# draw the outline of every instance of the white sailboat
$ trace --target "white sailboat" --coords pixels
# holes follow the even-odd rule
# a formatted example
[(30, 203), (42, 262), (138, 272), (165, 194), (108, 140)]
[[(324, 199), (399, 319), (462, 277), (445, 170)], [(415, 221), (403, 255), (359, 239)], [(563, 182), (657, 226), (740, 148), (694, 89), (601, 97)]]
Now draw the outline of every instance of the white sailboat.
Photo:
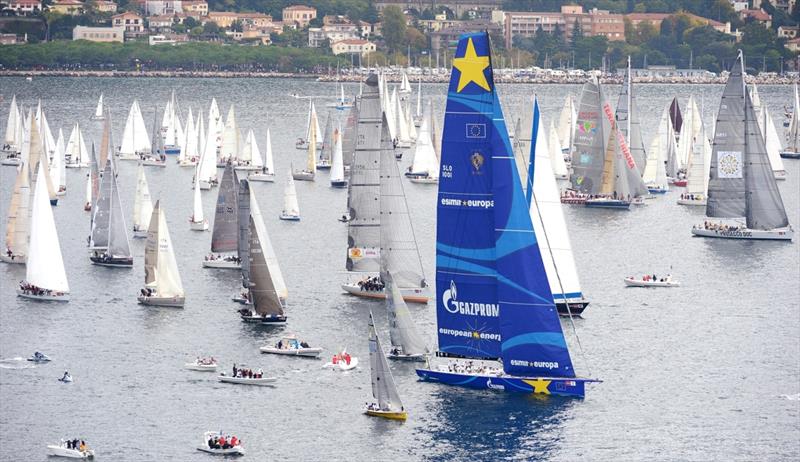
[(4, 251), (0, 255), (0, 261), (8, 263), (24, 264), (27, 260), (30, 217), (30, 186), (28, 164), (23, 162), (18, 168), (17, 174), (8, 211)]
[(51, 160), (50, 170), (51, 180), (56, 191), (56, 196), (62, 196), (66, 194), (66, 170), (65, 149), (63, 132), (59, 127), (55, 151)]
[(334, 143), (338, 133), (334, 133), (333, 122), (333, 116), (329, 113), (326, 122), (324, 132), (323, 131), (322, 147), (319, 151), (319, 156), (316, 162), (316, 168), (322, 170), (331, 168), (332, 152)]
[(300, 221), (300, 214), (298, 200), (295, 186), (293, 173), (290, 168), (288, 176), (287, 183), (284, 192), (284, 207), (279, 217), (281, 220), (292, 221)]
[(104, 95), (105, 94), (101, 93), (94, 113), (91, 117), (91, 120), (104, 120), (105, 118), (104, 99)]
[(185, 167), (192, 167), (197, 165), (199, 157), (198, 132), (198, 127), (195, 125), (192, 111), (190, 108), (187, 119), (186, 128), (184, 131), (184, 137), (181, 145), (182, 147), (177, 161), (180, 166)]
[(556, 179), (569, 180), (569, 171), (564, 159), (564, 155), (559, 138), (558, 132), (552, 120), (551, 120), (549, 125), (548, 142), (552, 170)]
[(233, 104), (231, 105), (227, 115), (222, 134), (222, 143), (220, 152), (217, 161), (217, 167), (223, 166), (228, 162), (236, 164), (240, 153), (241, 145), (240, 132), (237, 123)]
[(130, 247), (117, 181), (117, 177), (113, 172), (110, 158), (104, 169), (98, 198), (93, 209), (91, 234), (89, 239), (90, 259), (92, 263), (101, 266), (131, 268), (133, 264), (133, 259)]
[(180, 120), (180, 115), (177, 106), (177, 102), (174, 89), (171, 93), (170, 98), (165, 106), (165, 110), (162, 120), (161, 130), (163, 134), (162, 143), (164, 154), (180, 154), (183, 146), (181, 144), (184, 140), (184, 132)]
[(209, 122), (208, 131), (205, 144), (200, 158), (195, 177), (195, 181), (199, 181), (200, 189), (207, 190), (218, 183), (217, 176), (217, 169), (216, 164), (217, 160), (216, 123)]
[(258, 171), (262, 169), (263, 161), (253, 129), (249, 129), (245, 137), (245, 141), (234, 170), (241, 171)]
[(178, 269), (170, 236), (164, 212), (160, 205), (160, 201), (157, 201), (153, 210), (148, 230), (148, 235), (145, 250), (145, 285), (137, 299), (140, 304), (149, 305), (175, 307), (183, 307), (185, 302), (185, 295)]
[(653, 139), (647, 152), (647, 159), (642, 178), (651, 194), (661, 194), (666, 193), (669, 189), (666, 168), (666, 162), (677, 147), (674, 136), (674, 132), (670, 120), (669, 108), (665, 107), (663, 111), (656, 135)]
[(292, 172), (293, 179), (303, 181), (314, 181), (317, 167), (316, 158), (317, 147), (316, 128), (316, 115), (311, 120), (311, 125), (309, 130), (307, 148), (307, 157), (306, 168), (300, 171)]
[[(682, 139), (686, 144), (691, 146), (691, 151), (688, 164), (686, 166), (686, 189), (678, 200), (678, 205), (705, 206), (707, 202), (707, 198), (709, 181), (709, 174), (711, 166), (712, 147), (708, 139), (704, 134), (705, 130), (701, 128), (702, 135), (693, 139), (688, 138)], [(687, 126), (685, 122), (683, 126)]]
[(194, 231), (205, 231), (209, 229), (209, 225), (208, 221), (205, 217), (204, 214), (200, 189), (200, 182), (195, 182), (193, 189), (194, 189), (193, 200), (193, 212), (189, 219), (190, 225), (190, 229)]
[(307, 127), (304, 138), (298, 138), (295, 144), (297, 149), (308, 149), (309, 140), (313, 137), (316, 141), (315, 148), (321, 148), (321, 145), (323, 137), (314, 103), (310, 99), (309, 104), (309, 111), (307, 117)]
[(0, 152), (7, 154), (2, 160), (2, 165), (19, 165), (21, 148), (23, 140), (21, 136), (24, 122), (16, 101), (16, 96), (14, 95), (11, 101), (2, 148)]
[(241, 269), (241, 263), (240, 242), (238, 228), (239, 207), (238, 203), (239, 185), (235, 172), (231, 164), (227, 164), (224, 170), (217, 196), (211, 243), (211, 253), (205, 257), (202, 264), (203, 268), (226, 269)]
[(394, 115), (397, 132), (396, 134), (397, 138), (397, 147), (402, 148), (409, 148), (412, 141), (408, 125), (408, 119), (406, 115), (402, 104), (399, 97), (393, 98), (394, 106)]
[(404, 174), (413, 182), (418, 183), (437, 184), (439, 179), (439, 164), (431, 137), (431, 128), (432, 106), (430, 100), (425, 109), (423, 119), (417, 139), (412, 164), (409, 171)]
[[(332, 158), (332, 164), (330, 174), (330, 183), (332, 187), (341, 188), (347, 187), (347, 180), (345, 179), (345, 175), (343, 159), (343, 152), (342, 145), (343, 139), (342, 135), (335, 137)], [(337, 132), (341, 134), (341, 131)]]
[(780, 158), (800, 159), (800, 95), (796, 81), (793, 87), (793, 108), (791, 120), (788, 129), (785, 134), (786, 138), (786, 148), (780, 152)]
[[(39, 170), (43, 170), (43, 179), (45, 183), (51, 205), (57, 205), (58, 199), (55, 188), (53, 184), (49, 166), (49, 161), (45, 151), (46, 137), (41, 134), (39, 122), (35, 117), (30, 117), (30, 129), (26, 132), (27, 140), (23, 145), (22, 162), (28, 161), (32, 173), (36, 179), (35, 172)], [(31, 187), (35, 190), (36, 185), (35, 180)], [(39, 121), (44, 119), (42, 113)]]
[(146, 128), (138, 101), (134, 100), (127, 118), (118, 155), (120, 160), (140, 160), (142, 156), (150, 154), (151, 150), (151, 141)]
[(72, 130), (69, 139), (65, 148), (66, 168), (83, 168), (88, 166), (88, 153), (84, 138), (79, 123), (76, 123)]
[(153, 206), (144, 168), (141, 164), (138, 167), (137, 182), (137, 186), (135, 194), (133, 220), (133, 236), (136, 238), (146, 238), (153, 209)]
[(372, 312), (370, 310), (369, 325), (369, 344), (372, 393), (377, 402), (368, 405), (364, 412), (368, 415), (395, 420), (407, 420), (407, 415), (398, 392), (390, 369), (375, 328)]
[(562, 152), (566, 154), (571, 154), (573, 143), (575, 129), (577, 122), (577, 111), (573, 96), (571, 95), (567, 95), (560, 113), (558, 125), (558, 133)]
[[(39, 167), (35, 184), (31, 215), (29, 251), (26, 266), (26, 277), (17, 290), (19, 296), (36, 300), (55, 301), (69, 301), (69, 287), (64, 266), (58, 235), (51, 207), (48, 200), (44, 169)], [(46, 165), (44, 161), (40, 165)]]
[(780, 138), (779, 138), (772, 118), (769, 113), (768, 108), (761, 102), (757, 87), (754, 83), (750, 89), (753, 108), (755, 113), (758, 118), (758, 125), (764, 138), (768, 156), (776, 180), (786, 180), (786, 172), (780, 154), (782, 148)]
[[(274, 182), (275, 175), (270, 128), (267, 129), (266, 140), (265, 157), (259, 171), (251, 171), (248, 177), (248, 181)], [(254, 158), (254, 163), (259, 162), (260, 164), (260, 154), (257, 162)]]

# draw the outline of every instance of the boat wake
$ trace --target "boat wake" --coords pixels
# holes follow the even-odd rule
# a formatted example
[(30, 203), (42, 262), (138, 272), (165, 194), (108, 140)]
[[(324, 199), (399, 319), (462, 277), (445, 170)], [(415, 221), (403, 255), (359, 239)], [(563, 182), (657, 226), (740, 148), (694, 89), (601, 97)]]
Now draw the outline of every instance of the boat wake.
[(789, 395), (785, 394), (780, 395), (780, 397), (786, 399), (790, 401), (800, 401), (800, 393), (796, 393), (796, 394)]
[(15, 357), (11, 358), (4, 358), (0, 359), (0, 368), (5, 369), (23, 369), (36, 367), (28, 362), (27, 362), (25, 358), (19, 357)]

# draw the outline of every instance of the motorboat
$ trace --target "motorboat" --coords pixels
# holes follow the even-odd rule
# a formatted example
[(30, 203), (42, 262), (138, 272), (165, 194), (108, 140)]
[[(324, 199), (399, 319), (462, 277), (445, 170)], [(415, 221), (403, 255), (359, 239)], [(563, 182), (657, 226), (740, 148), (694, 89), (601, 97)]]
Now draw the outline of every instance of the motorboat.
[(184, 368), (188, 370), (206, 372), (215, 372), (218, 366), (217, 362), (212, 358), (198, 358), (193, 362), (184, 364)]
[(322, 348), (316, 347), (310, 347), (304, 342), (299, 341), (294, 335), (283, 337), (278, 343), (273, 346), (264, 346), (260, 347), (260, 351), (263, 353), (292, 356), (296, 356), (317, 358), (322, 351)]
[(276, 377), (264, 377), (256, 378), (227, 376), (223, 372), (218, 378), (219, 381), (225, 383), (238, 384), (260, 386), (269, 386), (278, 380)]
[(358, 358), (349, 356), (344, 350), (342, 352), (337, 354), (333, 356), (332, 360), (324, 365), (323, 364), (323, 368), (330, 368), (334, 370), (338, 370), (347, 371), (355, 369), (358, 365)]
[(229, 269), (241, 269), (241, 260), (237, 256), (233, 255), (212, 255), (206, 257), (203, 262), (203, 268)]
[(70, 458), (77, 459), (87, 459), (95, 457), (94, 451), (85, 446), (83, 451), (76, 449), (68, 448), (66, 441), (62, 440), (59, 444), (55, 444), (47, 445), (47, 456)]
[(197, 447), (197, 450), (211, 454), (217, 455), (234, 456), (241, 456), (245, 455), (245, 451), (240, 442), (238, 440), (235, 446), (226, 448), (212, 447), (209, 445), (209, 441), (213, 441), (217, 438), (224, 436), (221, 432), (211, 431), (206, 431), (203, 436), (203, 440), (201, 445)]
[(51, 360), (48, 356), (44, 354), (37, 351), (29, 358), (27, 358), (27, 361), (33, 362), (40, 363), (50, 362)]
[(667, 275), (666, 277), (657, 279), (649, 278), (648, 279), (642, 278), (636, 278), (632, 276), (624, 278), (625, 285), (629, 287), (676, 287), (681, 286), (679, 282), (672, 279), (671, 275)]

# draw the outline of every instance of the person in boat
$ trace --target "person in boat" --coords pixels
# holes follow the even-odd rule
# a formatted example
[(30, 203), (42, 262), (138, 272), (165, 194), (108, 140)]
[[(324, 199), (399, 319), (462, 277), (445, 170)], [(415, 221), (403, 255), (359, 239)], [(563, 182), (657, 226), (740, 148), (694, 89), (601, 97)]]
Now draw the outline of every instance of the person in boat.
[(310, 347), (308, 343), (304, 341), (303, 340), (300, 344), (300, 347), (303, 348), (310, 348)]
[(67, 371), (65, 371), (64, 374), (61, 379), (63, 381), (65, 381), (71, 378), (69, 372)]

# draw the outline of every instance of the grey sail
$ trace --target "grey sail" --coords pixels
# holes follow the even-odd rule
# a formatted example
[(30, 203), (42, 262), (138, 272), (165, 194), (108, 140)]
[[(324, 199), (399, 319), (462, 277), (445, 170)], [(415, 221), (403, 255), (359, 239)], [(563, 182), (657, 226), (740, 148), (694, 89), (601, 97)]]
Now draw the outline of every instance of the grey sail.
[(152, 155), (157, 157), (161, 154), (163, 145), (163, 139), (159, 132), (160, 130), (160, 126), (158, 122), (158, 109), (157, 105), (154, 109), (154, 116), (152, 133), (151, 144), (151, 151)]
[(249, 232), (250, 236), (249, 245), (249, 250), (250, 282), (249, 286), (255, 312), (262, 316), (283, 316), (284, 312), (279, 297), (275, 288), (270, 274), (260, 236), (253, 217), (249, 215)]
[(596, 79), (592, 79), (583, 85), (580, 100), (576, 127), (574, 127), (574, 146), (572, 154), (572, 162), (573, 172), (570, 178), (572, 188), (578, 191), (589, 194), (596, 194), (600, 191), (605, 154), (605, 147), (609, 131), (606, 127), (606, 117), (603, 113), (603, 97), (602, 90)]
[(107, 160), (104, 168), (98, 197), (94, 205), (92, 215), (92, 228), (90, 240), (90, 248), (95, 249), (107, 249), (109, 245), (109, 237), (111, 210), (111, 204), (113, 192), (114, 175), (112, 171), (111, 161)]
[[(625, 155), (621, 146), (621, 140), (619, 136), (618, 128), (616, 125), (612, 130), (611, 137), (616, 139), (613, 139), (608, 142), (613, 143), (614, 155), (613, 165), (614, 167), (614, 191), (619, 199), (626, 199), (630, 196), (634, 196), (631, 186), (630, 169)], [(640, 177), (636, 176), (641, 181)], [(633, 170), (635, 171), (635, 166)]]
[(334, 143), (333, 137), (334, 133), (333, 126), (333, 116), (329, 113), (326, 122), (323, 137), (322, 148), (319, 155), (319, 161), (325, 163), (330, 164), (332, 159), (332, 155)]
[[(667, 152), (665, 155), (666, 161), (666, 175), (671, 178), (678, 178), (679, 164), (677, 157), (677, 153), (676, 144), (674, 141), (667, 144)], [(671, 135), (674, 139), (674, 129)], [(677, 100), (673, 100), (673, 104), (676, 104)], [(672, 111), (672, 105), (669, 110)]]
[(110, 225), (108, 237), (108, 254), (113, 257), (132, 257), (131, 253), (123, 209), (120, 198), (119, 189), (117, 185), (116, 176), (108, 171), (106, 176), (112, 179), (111, 184)]
[(234, 252), (238, 250), (238, 223), (237, 219), (238, 209), (238, 200), (233, 168), (229, 163), (225, 168), (219, 187), (215, 215), (211, 246), (211, 252)]
[(746, 94), (745, 113), (744, 123), (745, 127), (745, 139), (746, 153), (745, 157), (746, 217), (747, 228), (766, 230), (785, 227), (789, 224), (788, 219), (767, 152), (765, 142), (758, 125), (758, 119), (749, 94)]
[(403, 183), (399, 168), (394, 156), (392, 140), (389, 133), (387, 121), (384, 114), (382, 120), (381, 137), (380, 172), (380, 252), (382, 260), (382, 270), (390, 272), (393, 277), (395, 285), (401, 289), (410, 288), (420, 288), (426, 286), (420, 257), (403, 188)]
[(428, 353), (429, 351), (424, 341), (419, 334), (406, 304), (398, 287), (393, 281), (391, 273), (384, 272), (380, 275), (390, 294), (387, 298), (387, 313), (389, 321), (390, 339), (392, 348), (405, 355), (423, 355)]
[(404, 409), (398, 393), (386, 358), (382, 348), (374, 326), (374, 318), (370, 310), (369, 327), (369, 346), (371, 377), (373, 397), (377, 400), (380, 410), (389, 411), (399, 411)]
[(619, 132), (623, 134), (628, 143), (629, 150), (635, 162), (637, 170), (640, 175), (644, 170), (646, 159), (647, 158), (637, 111), (636, 100), (630, 74), (629, 67), (626, 71), (616, 110), (616, 118)]
[(157, 200), (153, 210), (147, 232), (147, 240), (145, 246), (145, 259), (144, 263), (145, 273), (145, 287), (157, 287), (156, 275), (158, 264), (159, 230), (160, 224), (160, 200)]
[(744, 178), (745, 144), (745, 90), (743, 78), (741, 55), (732, 68), (723, 92), (716, 123), (710, 167), (706, 215), (710, 217), (745, 217), (745, 182)]
[(345, 170), (349, 169), (352, 163), (353, 155), (356, 147), (357, 127), (359, 116), (359, 111), (360, 97), (357, 97), (348, 114), (345, 124), (342, 143), (343, 159), (343, 163)]
[(92, 205), (92, 209), (95, 209), (97, 201), (99, 197), (100, 184), (101, 178), (98, 161), (96, 156), (94, 143), (92, 147), (90, 158), (90, 170), (89, 174), (91, 179), (92, 191), (92, 197), (93, 201)]
[(381, 142), (381, 109), (377, 75), (371, 74), (367, 79), (360, 103), (356, 144), (350, 174), (348, 205), (349, 220), (348, 225), (348, 247), (346, 265), (347, 271), (364, 272), (378, 272), (380, 268), (380, 164)]
[(250, 273), (249, 253), (250, 241), (249, 221), (250, 213), (250, 195), (249, 180), (240, 180), (240, 184), (238, 194), (238, 254), (241, 260), (242, 283), (244, 288), (249, 287)]

